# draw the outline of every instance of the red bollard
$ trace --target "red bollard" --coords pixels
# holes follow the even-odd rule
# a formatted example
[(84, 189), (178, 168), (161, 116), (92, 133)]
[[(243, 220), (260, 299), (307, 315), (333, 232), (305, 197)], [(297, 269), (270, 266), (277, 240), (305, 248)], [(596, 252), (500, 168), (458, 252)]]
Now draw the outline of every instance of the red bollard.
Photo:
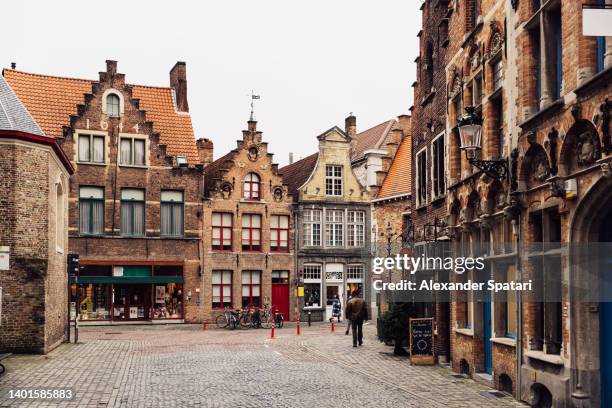
[(300, 321), (298, 318), (296, 328), (296, 334), (299, 336), (301, 333)]
[(335, 330), (335, 327), (333, 319), (331, 321), (331, 333), (333, 334)]
[(206, 321), (204, 319), (203, 324), (203, 332), (204, 332), (206, 331), (207, 325)]
[(275, 336), (275, 324), (274, 322), (271, 328), (271, 334), (270, 338), (272, 338), (272, 340)]

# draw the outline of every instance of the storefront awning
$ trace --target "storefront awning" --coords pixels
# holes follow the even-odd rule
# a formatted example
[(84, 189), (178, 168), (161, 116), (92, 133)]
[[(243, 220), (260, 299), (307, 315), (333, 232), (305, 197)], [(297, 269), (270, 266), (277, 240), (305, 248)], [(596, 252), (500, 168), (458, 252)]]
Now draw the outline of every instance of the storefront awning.
[[(99, 276), (95, 277), (91, 276), (81, 276), (78, 280), (79, 284), (151, 284), (174, 283), (183, 283), (184, 281), (183, 276), (115, 276)], [(75, 283), (75, 278), (70, 276), (70, 284)]]

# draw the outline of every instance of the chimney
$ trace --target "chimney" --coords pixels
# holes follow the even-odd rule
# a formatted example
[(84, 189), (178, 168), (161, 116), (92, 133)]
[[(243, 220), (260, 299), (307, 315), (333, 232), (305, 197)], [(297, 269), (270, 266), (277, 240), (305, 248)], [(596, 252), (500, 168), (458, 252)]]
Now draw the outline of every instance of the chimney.
[(16, 69), (17, 64), (15, 62), (11, 62), (11, 69), (14, 70)]
[(176, 100), (177, 108), (179, 112), (189, 112), (187, 97), (186, 63), (179, 61), (173, 67), (170, 72), (170, 86), (174, 89)]
[(202, 138), (196, 141), (196, 145), (199, 157), (199, 163), (203, 165), (210, 164), (213, 160), (213, 155), (214, 147), (213, 143), (210, 139)]
[(294, 156), (293, 152), (290, 152), (289, 155), (289, 164), (293, 164), (294, 162)]
[(107, 74), (111, 77), (115, 76), (117, 72), (117, 61), (111, 60), (106, 60), (106, 70)]
[(356, 117), (351, 113), (345, 120), (345, 130), (346, 134), (350, 136), (352, 138), (354, 138), (356, 134)]

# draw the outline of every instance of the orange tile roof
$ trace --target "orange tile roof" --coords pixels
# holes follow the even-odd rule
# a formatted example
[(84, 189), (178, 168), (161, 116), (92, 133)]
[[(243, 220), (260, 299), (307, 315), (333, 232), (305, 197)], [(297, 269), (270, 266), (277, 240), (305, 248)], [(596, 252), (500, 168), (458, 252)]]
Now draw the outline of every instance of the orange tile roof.
[[(69, 78), (28, 73), (5, 68), (2, 73), (6, 80), (40, 126), (45, 134), (57, 137), (63, 135), (63, 125), (69, 125), (69, 116), (77, 113), (77, 105), (84, 103), (84, 94), (92, 92), (92, 80)], [(167, 146), (167, 155), (183, 155), (187, 156), (189, 163), (198, 163), (199, 159), (190, 115), (186, 113), (178, 113), (175, 109), (171, 87), (156, 87), (133, 85), (133, 98), (140, 98), (140, 109), (145, 110), (147, 119), (153, 122), (153, 130), (160, 133), (160, 143)]]
[(405, 136), (398, 149), (387, 174), (379, 191), (377, 198), (387, 198), (403, 194), (407, 194), (411, 192), (411, 163), (412, 159), (411, 154), (411, 136)]

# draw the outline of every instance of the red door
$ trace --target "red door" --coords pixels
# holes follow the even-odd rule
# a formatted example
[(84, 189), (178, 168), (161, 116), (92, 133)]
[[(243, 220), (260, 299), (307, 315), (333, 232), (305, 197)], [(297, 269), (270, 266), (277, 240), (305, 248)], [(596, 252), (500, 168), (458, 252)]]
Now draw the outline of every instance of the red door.
[(283, 313), (285, 320), (290, 321), (291, 317), (289, 313), (289, 284), (275, 283), (272, 286), (272, 297), (271, 302), (274, 307), (275, 311), (278, 310), (279, 312)]

